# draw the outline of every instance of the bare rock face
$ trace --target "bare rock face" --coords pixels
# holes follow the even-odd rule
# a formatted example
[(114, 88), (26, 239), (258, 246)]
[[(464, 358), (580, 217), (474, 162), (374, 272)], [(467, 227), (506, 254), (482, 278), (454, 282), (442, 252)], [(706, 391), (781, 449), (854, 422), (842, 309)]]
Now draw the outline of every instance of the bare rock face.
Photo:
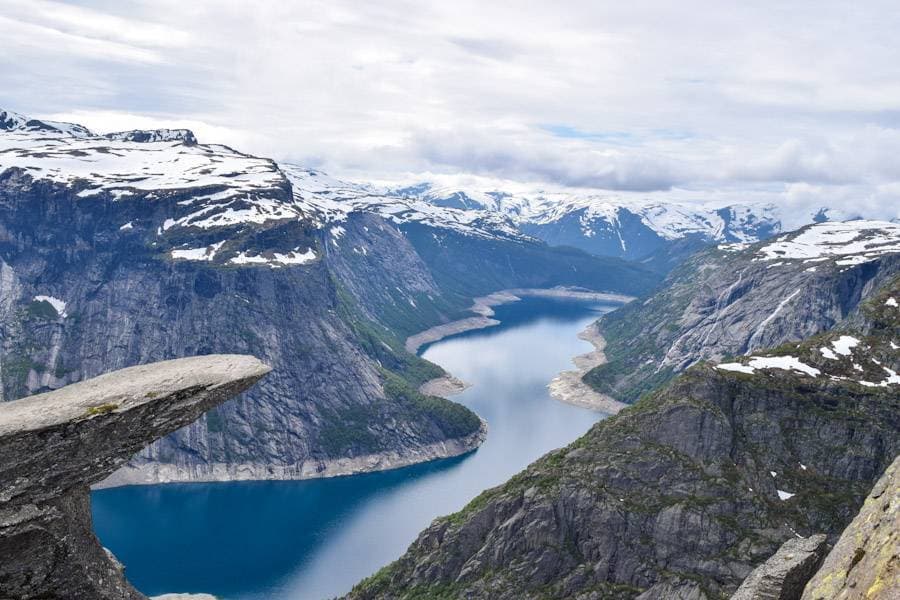
[(900, 597), (900, 457), (898, 457), (874, 487), (859, 513), (844, 531), (836, 545), (826, 558), (821, 568), (807, 585), (801, 600), (888, 600)]
[(753, 571), (744, 581), (731, 600), (799, 600), (807, 583), (824, 557), (827, 545), (827, 535), (820, 534), (804, 538), (796, 538), (786, 541), (773, 556)]
[(89, 488), (127, 462), (135, 454), (150, 443), (196, 420), (206, 411), (252, 386), (271, 369), (254, 357), (238, 355), (211, 355), (162, 362), (120, 370), (51, 392), (0, 405), (0, 600), (55, 599), (144, 599), (124, 578), (121, 565), (100, 545), (92, 530)]

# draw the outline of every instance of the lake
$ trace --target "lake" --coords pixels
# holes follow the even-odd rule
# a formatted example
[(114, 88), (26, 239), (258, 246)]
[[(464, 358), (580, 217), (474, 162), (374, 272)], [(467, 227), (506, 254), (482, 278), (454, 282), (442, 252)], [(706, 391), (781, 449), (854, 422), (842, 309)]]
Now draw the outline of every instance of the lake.
[(398, 557), (435, 517), (457, 511), (486, 488), (498, 485), (548, 451), (573, 441), (604, 415), (554, 401), (545, 387), (560, 371), (572, 368), (571, 357), (591, 350), (591, 346), (576, 335), (600, 315), (616, 307), (574, 301), (528, 298), (496, 308), (500, 326), (456, 335), (425, 348), (422, 355), (474, 386), (454, 397), (486, 419), (490, 429), (484, 445), (468, 455), (385, 472), (318, 480), (298, 481), (170, 484), (118, 488), (93, 492), (94, 527), (100, 539), (124, 563), (129, 580), (148, 596), (170, 592), (207, 592), (225, 600), (317, 600), (342, 595), (361, 579)]

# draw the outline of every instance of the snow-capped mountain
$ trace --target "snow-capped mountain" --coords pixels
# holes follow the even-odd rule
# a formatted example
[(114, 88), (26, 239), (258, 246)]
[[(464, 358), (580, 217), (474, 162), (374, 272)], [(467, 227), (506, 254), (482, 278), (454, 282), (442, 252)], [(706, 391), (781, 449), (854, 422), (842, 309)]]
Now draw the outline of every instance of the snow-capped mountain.
[(17, 113), (0, 109), (0, 131), (13, 131), (38, 132), (51, 135), (55, 134), (76, 137), (85, 137), (93, 135), (87, 128), (76, 124), (37, 120), (26, 117)]
[[(34, 180), (44, 180), (70, 187), (81, 197), (107, 195), (116, 200), (178, 198), (174, 210), (167, 214), (159, 234), (183, 230), (228, 230), (227, 234), (204, 247), (180, 249), (173, 257), (188, 260), (210, 260), (224, 241), (250, 226), (292, 220), (323, 228), (342, 222), (352, 212), (371, 212), (398, 224), (415, 223), (485, 238), (526, 238), (506, 216), (495, 212), (438, 207), (421, 199), (401, 197), (371, 186), (341, 181), (320, 172), (244, 154), (224, 145), (200, 144), (190, 130), (137, 130), (98, 135), (79, 125), (41, 121), (6, 111), (0, 112), (0, 170), (17, 169)], [(138, 223), (122, 223), (124, 231)], [(295, 249), (306, 256), (305, 249)]]
[(408, 198), (418, 198), (436, 206), (466, 210), (488, 211), (506, 216), (523, 232), (555, 245), (569, 245), (597, 254), (640, 260), (680, 242), (692, 241), (697, 243), (689, 247), (718, 242), (751, 242), (767, 238), (782, 230), (777, 208), (770, 204), (696, 204), (620, 198), (591, 193), (547, 192), (541, 191), (512, 193), (499, 190), (476, 190), (434, 185), (428, 182), (391, 190), (396, 194)]
[(521, 234), (507, 218), (492, 212), (444, 208), (241, 153), (225, 146), (198, 143), (190, 132), (138, 131), (102, 136), (81, 127), (47, 123), (4, 112), (0, 139), (0, 389), (0, 401), (59, 387), (116, 367), (196, 354), (245, 352), (264, 358), (274, 373), (247, 395), (140, 455), (121, 482), (234, 478), (297, 478), (396, 466), (470, 450), (481, 440), (481, 420), (461, 406), (442, 401), (410, 402), (418, 386), (441, 371), (404, 351), (404, 340), (415, 332), (468, 315), (471, 299), (500, 289), (571, 286), (637, 296), (648, 292), (660, 278), (640, 266), (569, 249), (554, 248)]
[(413, 196), (402, 196), (378, 187), (339, 180), (319, 171), (304, 168), (296, 165), (282, 164), (281, 168), (291, 183), (295, 202), (300, 209), (315, 218), (316, 222), (324, 226), (344, 220), (351, 212), (368, 212), (376, 214), (396, 224), (418, 223), (436, 228), (450, 229), (464, 234), (482, 237), (521, 238), (525, 237), (508, 216), (494, 211), (482, 209), (465, 209), (441, 206)]

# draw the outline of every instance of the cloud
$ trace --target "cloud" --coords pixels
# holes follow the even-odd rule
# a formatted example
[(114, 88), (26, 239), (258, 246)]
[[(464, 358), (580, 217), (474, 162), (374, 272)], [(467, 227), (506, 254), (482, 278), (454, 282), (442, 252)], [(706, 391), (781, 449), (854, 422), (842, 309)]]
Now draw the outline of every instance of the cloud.
[(505, 3), (388, 0), (371, 4), (345, 0), (306, 0), (288, 3), (203, 0), (139, 0), (127, 3), (81, 0), (77, 4), (32, 0), (1, 0), (0, 67), (8, 80), (0, 91), (0, 106), (38, 116), (65, 114), (125, 127), (117, 118), (132, 115), (147, 123), (193, 122), (202, 139), (227, 143), (261, 155), (311, 162), (338, 175), (387, 179), (418, 171), (447, 175), (464, 173), (542, 184), (703, 198), (745, 196), (787, 203), (799, 192), (836, 204), (853, 205), (846, 192), (865, 194), (867, 205), (892, 202), (892, 186), (899, 181), (900, 50), (895, 41), (900, 15), (890, 1), (865, 0), (860, 10), (847, 11), (845, 3), (828, 0), (711, 5), (701, 0), (674, 3), (652, 0), (636, 5), (574, 0), (565, 9), (539, 0)]
[(413, 142), (412, 154), (422, 157), (431, 166), (483, 175), (491, 175), (513, 179), (547, 181), (566, 186), (634, 191), (664, 190), (687, 180), (686, 173), (679, 173), (679, 166), (663, 157), (653, 156), (645, 152), (633, 153), (616, 149), (597, 149), (583, 143), (561, 143), (544, 134), (518, 135), (514, 141), (507, 135), (472, 130), (432, 131), (418, 133)]

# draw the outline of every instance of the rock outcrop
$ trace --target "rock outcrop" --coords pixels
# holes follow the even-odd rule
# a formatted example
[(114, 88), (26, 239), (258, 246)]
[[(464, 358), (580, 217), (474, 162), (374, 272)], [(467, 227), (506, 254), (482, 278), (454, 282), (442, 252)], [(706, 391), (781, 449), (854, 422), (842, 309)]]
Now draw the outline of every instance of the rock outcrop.
[(206, 411), (252, 386), (271, 369), (254, 357), (238, 355), (211, 355), (156, 363), (120, 370), (54, 391), (0, 405), (0, 600), (59, 599), (139, 600), (145, 598), (126, 581), (120, 564), (100, 545), (92, 530), (89, 488), (115, 471), (146, 445), (196, 420)]
[(796, 538), (786, 541), (773, 556), (753, 571), (744, 581), (731, 600), (799, 600), (806, 584), (814, 573), (825, 555), (827, 547), (827, 535), (819, 534), (805, 538)]
[(898, 457), (871, 491), (859, 513), (843, 533), (817, 573), (807, 585), (801, 600), (889, 600), (900, 598), (900, 457)]

